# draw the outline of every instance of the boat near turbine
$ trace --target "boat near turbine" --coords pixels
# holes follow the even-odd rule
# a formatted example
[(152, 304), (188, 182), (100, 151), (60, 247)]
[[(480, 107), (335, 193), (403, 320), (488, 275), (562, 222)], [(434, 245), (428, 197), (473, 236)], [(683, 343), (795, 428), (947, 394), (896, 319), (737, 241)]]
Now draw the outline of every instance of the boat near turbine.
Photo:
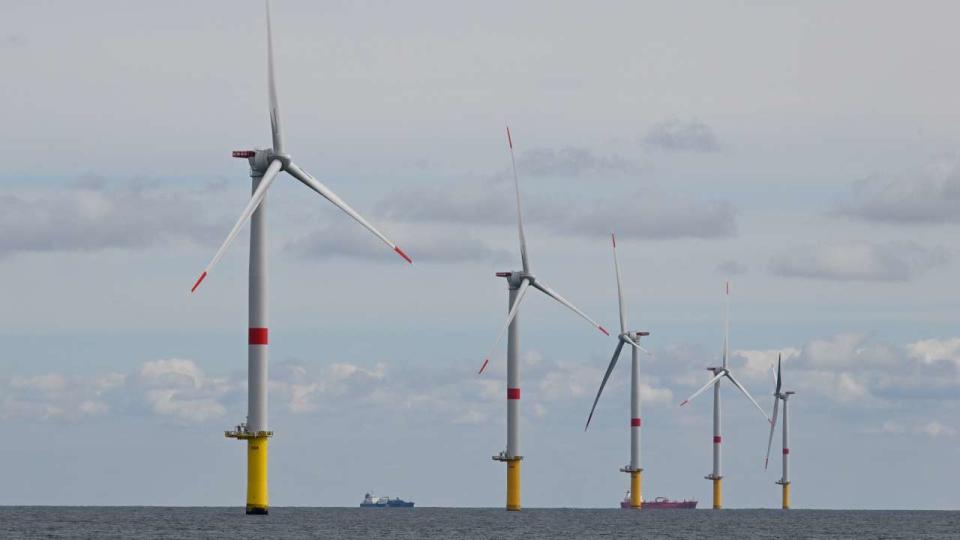
[(360, 504), (360, 508), (413, 508), (416, 503), (405, 501), (399, 498), (395, 498), (374, 496), (369, 493), (366, 493), (364, 499)]
[[(642, 501), (641, 505), (641, 509), (695, 509), (698, 503), (698, 500), (688, 500), (676, 501), (663, 497), (658, 497), (651, 501)], [(631, 509), (631, 493), (628, 489), (624, 498), (619, 505), (621, 509)]]

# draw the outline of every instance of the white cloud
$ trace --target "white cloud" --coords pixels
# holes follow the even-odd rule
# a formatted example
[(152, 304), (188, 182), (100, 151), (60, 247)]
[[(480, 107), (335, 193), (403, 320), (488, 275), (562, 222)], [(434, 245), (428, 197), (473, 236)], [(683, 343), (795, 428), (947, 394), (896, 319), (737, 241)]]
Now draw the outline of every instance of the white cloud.
[(732, 359), (739, 359), (743, 361), (742, 365), (736, 368), (738, 374), (742, 373), (746, 379), (757, 379), (763, 381), (768, 381), (772, 380), (772, 369), (775, 369), (778, 356), (782, 357), (784, 366), (789, 366), (789, 360), (799, 355), (801, 351), (796, 348), (787, 347), (780, 349), (752, 350), (737, 349), (731, 352)]
[(110, 408), (106, 401), (111, 398), (110, 392), (122, 384), (123, 376), (115, 373), (106, 374), (98, 377), (70, 376), (59, 373), (49, 373), (26, 377), (14, 376), (5, 381), (0, 380), (0, 417), (5, 418), (67, 419), (74, 420), (84, 417), (106, 414)]
[[(403, 227), (389, 233), (391, 240), (398, 243), (407, 254), (417, 262), (449, 263), (486, 261), (499, 262), (510, 259), (511, 254), (504, 250), (491, 247), (466, 228), (458, 225), (451, 227)], [(400, 260), (396, 254), (367, 230), (351, 220), (343, 219), (313, 230), (308, 234), (287, 244), (286, 248), (291, 252), (305, 258), (321, 260), (338, 257), (346, 257), (380, 261), (391, 263)]]
[(943, 250), (926, 248), (913, 242), (892, 242), (882, 243), (861, 242), (825, 243), (813, 245), (796, 245), (774, 256), (769, 263), (772, 273), (780, 276), (842, 281), (905, 281), (930, 268), (945, 263), (949, 257)]
[(926, 364), (933, 364), (941, 362), (951, 363), (960, 369), (960, 338), (952, 338), (948, 339), (929, 339), (916, 342), (907, 345), (907, 350), (911, 358)]
[(203, 374), (193, 361), (181, 359), (164, 359), (145, 362), (141, 368), (139, 374), (141, 381), (148, 386), (180, 386), (199, 387), (202, 382)]
[(589, 175), (593, 181), (605, 175), (630, 175), (639, 173), (643, 168), (637, 163), (618, 155), (599, 155), (588, 149), (568, 146), (557, 149), (535, 149), (523, 152), (519, 159), (518, 167), (520, 174), (538, 177), (576, 177)]
[(955, 155), (947, 155), (934, 160), (919, 170), (907, 171), (892, 175), (879, 175), (854, 183), (852, 199), (840, 206), (840, 213), (853, 217), (871, 221), (895, 223), (935, 223), (960, 222), (960, 159)]
[(724, 261), (717, 265), (715, 270), (717, 274), (724, 276), (732, 276), (746, 274), (749, 270), (746, 265), (733, 259)]
[(47, 189), (8, 190), (0, 196), (0, 257), (27, 252), (94, 251), (112, 248), (136, 249), (178, 240), (186, 240), (190, 242), (209, 241), (222, 230), (212, 227), (205, 219), (199, 199), (182, 190), (147, 187), (141, 183), (116, 187), (100, 182), (86, 182), (86, 184)]
[(153, 412), (162, 416), (169, 416), (181, 421), (192, 422), (202, 422), (223, 417), (226, 412), (226, 408), (214, 398), (206, 397), (190, 397), (174, 389), (152, 389), (146, 391), (145, 397)]
[(891, 421), (885, 421), (882, 425), (880, 429), (881, 433), (892, 434), (901, 434), (906, 431), (903, 425), (899, 423)]
[(137, 383), (143, 390), (143, 398), (152, 412), (181, 422), (198, 423), (220, 418), (226, 416), (226, 407), (221, 403), (221, 399), (231, 392), (239, 389), (239, 384), (223, 378), (207, 377), (193, 361), (184, 359), (163, 359), (145, 362), (139, 371)]
[(630, 193), (612, 200), (585, 201), (566, 212), (567, 218), (563, 220), (554, 215), (549, 226), (559, 232), (572, 234), (605, 235), (615, 231), (624, 238), (668, 239), (683, 238), (729, 238), (737, 235), (736, 209), (725, 201), (705, 201), (666, 193), (654, 188), (648, 188), (640, 192)]
[(889, 421), (885, 421), (880, 428), (879, 432), (883, 434), (896, 435), (921, 435), (933, 438), (943, 438), (954, 437), (958, 434), (958, 430), (937, 420), (930, 421), (918, 424), (909, 429), (903, 422)]
[(940, 437), (952, 437), (957, 435), (957, 429), (953, 427), (943, 424), (941, 422), (934, 420), (919, 426), (915, 429), (916, 433), (926, 435), (933, 438)]
[(719, 150), (719, 143), (712, 129), (706, 124), (698, 120), (685, 121), (677, 119), (671, 119), (655, 125), (645, 137), (644, 142), (649, 145), (670, 151), (681, 152), (713, 152)]
[[(628, 237), (661, 239), (684, 238), (721, 238), (735, 236), (737, 232), (736, 209), (726, 201), (705, 200), (667, 192), (652, 185), (646, 185), (639, 190), (632, 186), (623, 194), (614, 198), (579, 199), (575, 202), (558, 199), (553, 192), (540, 190), (537, 197), (523, 198), (525, 226), (537, 225), (558, 234), (608, 235), (612, 229)], [(378, 203), (378, 210), (391, 220), (408, 223), (442, 223), (464, 225), (515, 225), (517, 219), (513, 190), (495, 183), (468, 181), (461, 184), (411, 190), (391, 194)]]

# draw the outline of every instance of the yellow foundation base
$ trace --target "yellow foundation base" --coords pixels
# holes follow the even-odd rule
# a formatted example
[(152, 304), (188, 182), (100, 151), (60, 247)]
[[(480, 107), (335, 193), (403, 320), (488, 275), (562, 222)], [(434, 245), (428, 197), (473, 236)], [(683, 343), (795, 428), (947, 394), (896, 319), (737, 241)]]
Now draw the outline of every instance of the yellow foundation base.
[(267, 514), (269, 507), (268, 482), (268, 436), (248, 438), (247, 475), (247, 485), (246, 514)]
[(631, 471), (631, 508), (640, 509), (642, 505), (642, 471)]
[(521, 493), (520, 488), (521, 484), (520, 477), (520, 460), (516, 459), (507, 461), (507, 500), (506, 509), (509, 511), (519, 511), (521, 508)]
[(713, 509), (722, 509), (722, 479), (718, 478), (713, 478)]
[(782, 485), (782, 509), (790, 509), (790, 486), (789, 482)]

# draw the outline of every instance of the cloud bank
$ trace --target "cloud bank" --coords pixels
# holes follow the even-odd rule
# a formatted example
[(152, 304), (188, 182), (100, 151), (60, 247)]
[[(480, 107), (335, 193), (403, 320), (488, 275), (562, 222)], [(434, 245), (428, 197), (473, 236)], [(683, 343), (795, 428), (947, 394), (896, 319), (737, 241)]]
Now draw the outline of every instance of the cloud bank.
[(844, 243), (801, 244), (795, 245), (773, 256), (768, 267), (775, 276), (817, 279), (835, 281), (906, 281), (932, 267), (944, 264), (949, 258), (943, 249), (928, 249), (914, 242), (848, 242)]
[(720, 147), (719, 143), (712, 129), (703, 122), (696, 120), (687, 120), (671, 119), (655, 125), (646, 135), (643, 140), (647, 145), (668, 151), (677, 152), (691, 152), (702, 153), (718, 151)]
[(853, 184), (853, 193), (849, 200), (841, 204), (838, 210), (840, 214), (867, 221), (898, 224), (960, 223), (960, 156), (945, 156), (918, 170), (907, 171), (892, 175), (876, 175)]

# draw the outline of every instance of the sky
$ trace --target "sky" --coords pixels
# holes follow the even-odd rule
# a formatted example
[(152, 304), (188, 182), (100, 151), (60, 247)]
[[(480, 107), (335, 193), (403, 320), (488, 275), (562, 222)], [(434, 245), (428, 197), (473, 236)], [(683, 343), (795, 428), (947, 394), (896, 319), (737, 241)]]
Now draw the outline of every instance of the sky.
[[(274, 506), (355, 506), (366, 491), (415, 500), (421, 506), (503, 506), (505, 467), (489, 458), (505, 448), (505, 350), (500, 346), (483, 376), (476, 374), (506, 314), (506, 285), (493, 274), (520, 266), (505, 122), (513, 129), (531, 265), (537, 276), (608, 328), (617, 327), (616, 285), (609, 236), (616, 230), (629, 328), (651, 332), (642, 359), (644, 495), (710, 500), (711, 400), (681, 401), (706, 381), (722, 350), (724, 282), (730, 280), (731, 369), (766, 409), (772, 407), (770, 366), (782, 355), (785, 387), (790, 389), (792, 494), (795, 508), (958, 508), (956, 446), (960, 440), (960, 293), (953, 278), (960, 269), (960, 90), (955, 2), (475, 2), (277, 2), (272, 5), (278, 86), (286, 143), (295, 160), (395, 240), (416, 262), (409, 266), (336, 208), (286, 175), (269, 192), (271, 496)], [(246, 229), (195, 295), (189, 289), (234, 222), (251, 194), (247, 166), (229, 152), (269, 145), (264, 5), (247, 2), (5, 2), (0, 26), (0, 187), (0, 418), (8, 464), (0, 504), (101, 505), (243, 505), (245, 449), (221, 434), (246, 416)], [(583, 424), (616, 343), (542, 295), (534, 294), (521, 312), (523, 504), (528, 507), (614, 507), (628, 487), (629, 434), (628, 361), (617, 365), (588, 432)], [(733, 508), (779, 507), (779, 459), (763, 470), (768, 424), (731, 386), (724, 388), (724, 503)]]

